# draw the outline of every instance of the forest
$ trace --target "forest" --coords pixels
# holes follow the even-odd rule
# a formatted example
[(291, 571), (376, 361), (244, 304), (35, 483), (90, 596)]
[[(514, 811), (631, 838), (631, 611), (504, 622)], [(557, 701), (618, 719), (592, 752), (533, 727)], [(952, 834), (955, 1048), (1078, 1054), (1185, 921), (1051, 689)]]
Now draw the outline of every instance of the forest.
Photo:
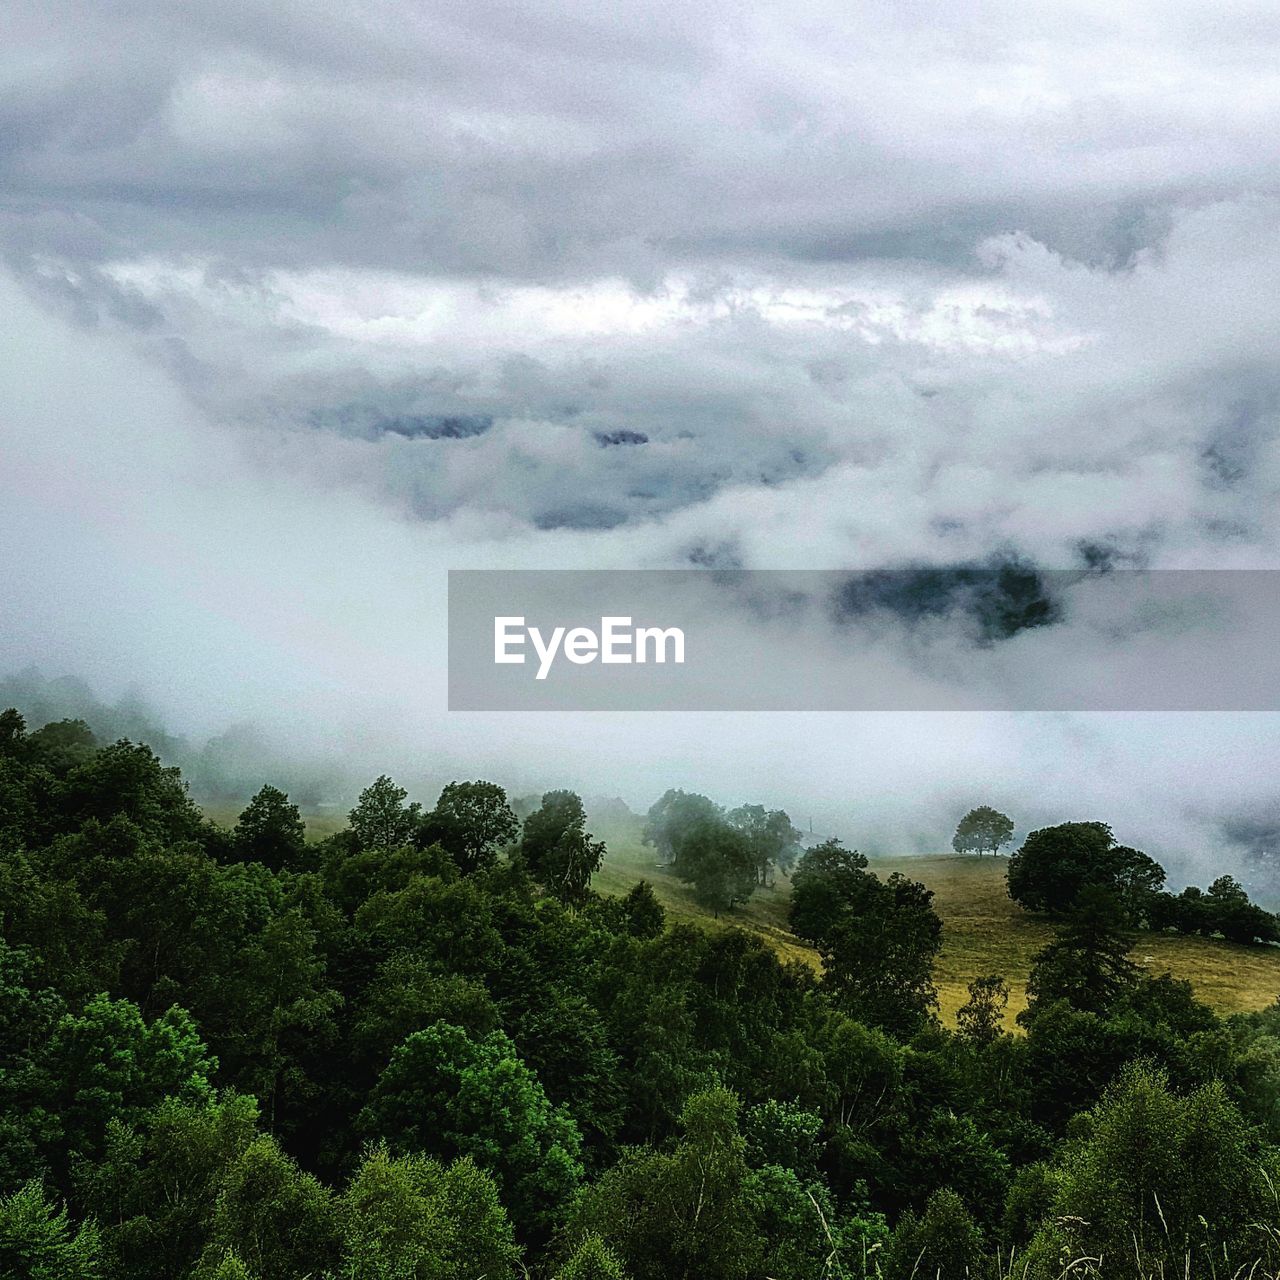
[[(1025, 1007), (1011, 1023), (1007, 974), (975, 972), (953, 1027), (939, 1017), (934, 971), (944, 929), (928, 887), (832, 839), (809, 843), (785, 812), (670, 790), (649, 809), (644, 836), (656, 862), (688, 884), (716, 927), (670, 920), (647, 882), (613, 895), (592, 888), (608, 852), (574, 791), (554, 790), (521, 807), (496, 782), (454, 781), (428, 810), (386, 775), (362, 791), (342, 830), (309, 839), (297, 804), (267, 782), (228, 824), (209, 819), (176, 769), (136, 741), (100, 741), (82, 720), (31, 727), (12, 709), (0, 715), (0, 1277), (24, 1280), (987, 1280), (1099, 1277), (1273, 1277), (1280, 1274), (1280, 1006), (1224, 1016), (1199, 999), (1188, 981), (1142, 969), (1129, 954), (1136, 933), (1181, 932), (1261, 948), (1277, 942), (1276, 919), (1229, 876), (1171, 894), (1159, 864), (1094, 821), (1034, 830), (1008, 858), (1008, 894), (1054, 927), (1031, 969)], [(786, 960), (734, 918), (755, 891), (782, 878), (790, 885), (789, 928), (821, 961)], [(961, 818), (952, 847), (979, 858), (1011, 843), (1012, 821), (984, 805)]]

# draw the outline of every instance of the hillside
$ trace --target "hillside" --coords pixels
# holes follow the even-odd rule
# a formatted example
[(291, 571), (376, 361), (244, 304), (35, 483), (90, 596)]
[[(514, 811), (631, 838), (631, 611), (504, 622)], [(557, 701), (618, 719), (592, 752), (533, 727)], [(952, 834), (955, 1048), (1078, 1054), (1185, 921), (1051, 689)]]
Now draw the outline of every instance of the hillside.
[[(976, 975), (1003, 974), (1010, 986), (1009, 1026), (1025, 1004), (1024, 989), (1034, 955), (1052, 937), (1052, 924), (1029, 914), (1008, 898), (1005, 886), (1006, 858), (943, 855), (874, 858), (870, 868), (883, 877), (897, 871), (921, 881), (935, 893), (934, 904), (944, 924), (943, 946), (934, 970), (941, 1012), (948, 1025), (967, 996), (966, 986)], [(640, 842), (642, 822), (637, 816), (599, 813), (593, 808), (593, 830), (608, 842), (608, 858), (592, 883), (599, 892), (623, 894), (641, 878), (650, 881), (669, 918), (715, 928), (736, 925), (758, 933), (782, 956), (818, 966), (817, 952), (790, 934), (787, 918), (790, 882), (780, 874), (774, 887), (758, 891), (747, 905), (717, 919), (694, 901), (691, 888), (658, 864), (654, 851)], [(1168, 934), (1140, 934), (1131, 956), (1152, 975), (1166, 972), (1191, 981), (1199, 997), (1221, 1014), (1261, 1009), (1280, 999), (1280, 948), (1240, 946), (1222, 941)], [(310, 838), (319, 839), (345, 826), (345, 815), (327, 811), (305, 815)], [(230, 826), (237, 816), (229, 809), (206, 807), (207, 816)]]
[[(1001, 973), (1011, 985), (1010, 1021), (1025, 1004), (1024, 988), (1033, 956), (1051, 937), (1052, 925), (1029, 914), (1008, 898), (1005, 887), (1006, 859), (947, 855), (873, 859), (871, 869), (884, 876), (898, 870), (934, 890), (934, 904), (944, 923), (943, 947), (935, 971), (942, 1015), (949, 1024), (966, 997), (966, 985), (976, 975)], [(1246, 947), (1221, 941), (1166, 934), (1141, 934), (1131, 958), (1154, 975), (1166, 972), (1191, 981), (1199, 996), (1221, 1014), (1264, 1008), (1280, 997), (1280, 948)], [(788, 883), (781, 875), (775, 888), (758, 892), (745, 907), (715, 921), (694, 902), (690, 888), (655, 863), (654, 851), (640, 844), (637, 830), (608, 830), (610, 855), (594, 883), (601, 892), (623, 892), (641, 878), (650, 880), (671, 917), (714, 925), (737, 924), (762, 934), (780, 954), (819, 963), (813, 950), (793, 937), (787, 929)]]

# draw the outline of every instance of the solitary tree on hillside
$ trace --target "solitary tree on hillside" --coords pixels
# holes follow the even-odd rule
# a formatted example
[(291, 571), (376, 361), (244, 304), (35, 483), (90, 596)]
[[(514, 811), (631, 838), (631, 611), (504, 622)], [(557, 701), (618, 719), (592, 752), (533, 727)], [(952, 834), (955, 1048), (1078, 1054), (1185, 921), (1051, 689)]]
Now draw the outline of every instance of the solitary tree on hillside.
[(1014, 824), (1010, 818), (986, 805), (970, 810), (959, 823), (952, 841), (953, 849), (958, 853), (976, 852), (980, 856), (985, 851), (995, 854), (1012, 839)]
[(717, 914), (749, 899), (757, 884), (757, 861), (748, 836), (718, 817), (699, 821), (682, 836), (675, 868), (680, 879), (693, 884), (697, 900)]
[(655, 848), (663, 862), (669, 864), (678, 862), (681, 844), (688, 833), (701, 823), (721, 819), (723, 811), (721, 807), (705, 796), (676, 789), (670, 789), (650, 807), (641, 842)]

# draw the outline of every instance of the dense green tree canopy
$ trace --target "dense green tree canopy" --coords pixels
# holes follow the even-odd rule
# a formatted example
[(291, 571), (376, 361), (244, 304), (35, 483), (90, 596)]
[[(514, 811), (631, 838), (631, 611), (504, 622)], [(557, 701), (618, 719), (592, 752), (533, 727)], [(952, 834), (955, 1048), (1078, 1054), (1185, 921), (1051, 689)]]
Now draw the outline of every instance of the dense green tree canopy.
[(78, 721), (31, 730), (18, 714), (0, 714), (0, 1276), (60, 1280), (884, 1280), (1011, 1275), (1048, 1280), (1082, 1257), (1098, 1280), (1178, 1274), (1267, 1277), (1280, 1271), (1273, 1188), (1280, 1183), (1280, 1006), (1222, 1019), (1183, 981), (1132, 964), (1128, 944), (1143, 926), (1198, 933), (1205, 963), (1234, 962), (1238, 945), (1274, 938), (1275, 921), (1229, 875), (1174, 895), (1160, 892), (1161, 870), (1097, 823), (1042, 829), (1010, 860), (1011, 883), (1062, 918), (1034, 965), (1018, 1035), (1003, 1026), (1015, 993), (966, 939), (944, 958), (949, 979), (971, 980), (952, 1032), (936, 1012), (934, 985), (941, 926), (928, 889), (831, 840), (800, 855), (789, 885), (779, 876), (799, 841), (783, 811), (670, 790), (651, 809), (645, 831), (664, 867), (647, 866), (625, 806), (605, 810), (614, 856), (597, 877), (603, 849), (575, 792), (548, 791), (517, 833), (503, 789), (489, 782), (454, 782), (426, 816), (384, 775), (359, 797), (348, 829), (308, 841), (298, 809), (275, 787), (257, 790), (230, 831), (204, 819), (177, 773), (136, 743), (102, 744)]
[(496, 1178), (515, 1221), (528, 1232), (549, 1233), (581, 1178), (580, 1135), (568, 1113), (551, 1105), (537, 1079), (519, 1058), (511, 1041), (499, 1031), (477, 1039), (452, 1024), (440, 1022), (409, 1036), (394, 1052), (372, 1093), (360, 1123), (367, 1133), (386, 1139), (396, 1151), (426, 1152), (449, 1158), (467, 1155)]

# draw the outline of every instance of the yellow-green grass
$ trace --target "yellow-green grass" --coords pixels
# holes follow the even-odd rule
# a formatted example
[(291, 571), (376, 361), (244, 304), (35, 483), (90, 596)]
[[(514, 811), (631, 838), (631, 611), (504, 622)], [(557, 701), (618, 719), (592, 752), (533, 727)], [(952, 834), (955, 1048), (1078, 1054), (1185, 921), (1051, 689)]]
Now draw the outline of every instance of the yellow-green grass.
[[(1006, 858), (945, 856), (877, 859), (871, 865), (880, 875), (899, 870), (933, 889), (935, 906), (944, 923), (943, 947), (934, 971), (943, 1015), (949, 1021), (965, 999), (967, 983), (983, 973), (1003, 974), (1011, 987), (1010, 1017), (1025, 1006), (1025, 986), (1032, 958), (1053, 934), (1052, 923), (1028, 914), (1008, 897), (1005, 885)], [(1280, 948), (1243, 946), (1219, 940), (1164, 934), (1138, 933), (1131, 958), (1153, 976), (1167, 972), (1191, 982), (1198, 996), (1222, 1014), (1260, 1009), (1280, 998)]]
[[(1024, 911), (1006, 895), (1004, 858), (947, 855), (872, 859), (870, 868), (883, 877), (897, 870), (934, 890), (934, 905), (943, 921), (943, 945), (934, 972), (942, 1018), (950, 1026), (973, 978), (987, 974), (1002, 974), (1012, 990), (1006, 1023), (1013, 1029), (1015, 1016), (1025, 1005), (1025, 987), (1034, 955), (1052, 937), (1053, 923)], [(1219, 940), (1139, 933), (1131, 957), (1153, 976), (1167, 972), (1191, 982), (1198, 996), (1221, 1014), (1261, 1009), (1280, 999), (1280, 948), (1240, 946)], [(817, 953), (790, 934), (786, 926), (789, 885), (783, 876), (773, 888), (758, 891), (747, 905), (715, 920), (693, 900), (691, 890), (658, 864), (653, 851), (633, 840), (621, 839), (610, 845), (610, 855), (594, 883), (603, 892), (624, 892), (640, 878), (648, 879), (672, 919), (722, 926), (733, 923), (761, 934), (783, 957), (803, 959), (817, 967)]]

